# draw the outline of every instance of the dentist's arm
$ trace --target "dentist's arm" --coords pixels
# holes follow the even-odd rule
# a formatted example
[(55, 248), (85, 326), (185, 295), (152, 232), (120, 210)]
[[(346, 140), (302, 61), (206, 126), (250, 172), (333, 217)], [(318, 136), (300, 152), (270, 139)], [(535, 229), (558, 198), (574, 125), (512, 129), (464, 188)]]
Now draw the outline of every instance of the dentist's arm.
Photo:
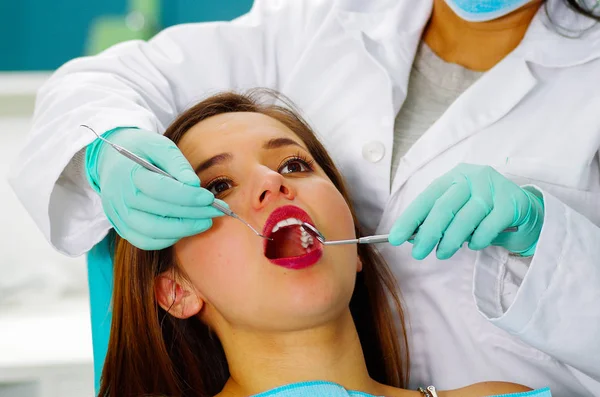
[(105, 236), (111, 226), (104, 213), (99, 195), (92, 189), (85, 176), (84, 159), (85, 148), (96, 138), (89, 131), (78, 126), (85, 123), (100, 133), (120, 127), (132, 127), (160, 134), (179, 113), (208, 95), (217, 91), (231, 89), (241, 90), (259, 86), (280, 88), (294, 68), (295, 63), (331, 8), (329, 1), (287, 1), (257, 0), (250, 13), (233, 21), (182, 25), (167, 29), (148, 42), (134, 41), (120, 44), (97, 56), (76, 59), (61, 67), (42, 88), (38, 94), (31, 135), (27, 144), (13, 166), (8, 179), (20, 200), (50, 243), (61, 252), (71, 255), (80, 255), (88, 250)]
[[(389, 241), (396, 246), (405, 242), (419, 225), (412, 252), (415, 259), (423, 259), (437, 247), (436, 254), (439, 259), (449, 258), (467, 242), (470, 249), (479, 250), (474, 275), (474, 297), (480, 313), (497, 326), (514, 335), (530, 346), (546, 353), (562, 363), (568, 365), (584, 385), (592, 379), (600, 381), (600, 232), (599, 226), (546, 192), (534, 186), (520, 187), (490, 167), (478, 165), (461, 164), (432, 183), (401, 215), (390, 232)], [(600, 215), (599, 193), (578, 191), (578, 195), (587, 197), (586, 208), (596, 209), (596, 215)], [(518, 232), (502, 233), (506, 227), (518, 227)]]

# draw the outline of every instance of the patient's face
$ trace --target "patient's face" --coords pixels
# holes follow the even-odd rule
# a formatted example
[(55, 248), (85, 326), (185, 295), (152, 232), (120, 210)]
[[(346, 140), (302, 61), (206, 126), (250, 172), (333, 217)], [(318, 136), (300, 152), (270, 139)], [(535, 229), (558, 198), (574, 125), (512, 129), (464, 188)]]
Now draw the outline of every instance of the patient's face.
[(256, 235), (240, 221), (229, 217), (216, 218), (209, 231), (182, 240), (174, 246), (177, 261), (190, 279), (198, 294), (204, 301), (203, 318), (217, 328), (224, 322), (234, 327), (266, 331), (302, 329), (333, 320), (346, 309), (353, 291), (358, 262), (356, 245), (323, 247), (318, 241), (308, 238), (295, 223), (299, 220), (313, 224), (329, 239), (354, 238), (354, 226), (350, 211), (343, 197), (310, 155), (304, 143), (282, 123), (262, 114), (241, 112), (218, 115), (202, 121), (190, 129), (179, 143), (180, 149), (198, 173), (203, 187), (213, 192), (216, 197), (227, 202), (231, 209), (262, 233), (273, 237), (273, 242), (267, 242)]

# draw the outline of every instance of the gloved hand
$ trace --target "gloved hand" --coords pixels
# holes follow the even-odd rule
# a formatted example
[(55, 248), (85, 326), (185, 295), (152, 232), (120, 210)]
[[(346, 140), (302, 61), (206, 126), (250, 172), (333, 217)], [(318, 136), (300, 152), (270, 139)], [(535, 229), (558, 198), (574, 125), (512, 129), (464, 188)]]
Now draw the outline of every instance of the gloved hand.
[(97, 139), (86, 149), (86, 171), (92, 187), (100, 194), (104, 210), (109, 220), (119, 235), (140, 249), (149, 250), (158, 250), (171, 246), (181, 238), (203, 232), (211, 227), (213, 217), (222, 216), (222, 212), (210, 206), (214, 200), (214, 194), (200, 187), (200, 181), (187, 160), (173, 142), (160, 134), (133, 128), (120, 128), (105, 133), (103, 137), (125, 148), (147, 160), (175, 177), (177, 181), (150, 171), (122, 155), (107, 144)]
[[(389, 242), (394, 245), (401, 245), (419, 228), (418, 232), (414, 239), (412, 254), (415, 259), (423, 259), (437, 246), (436, 256), (440, 259), (449, 259), (465, 242), (469, 242), (468, 247), (474, 250), (480, 250), (491, 245), (501, 246), (514, 253), (524, 256), (533, 255), (541, 231), (544, 215), (543, 199), (525, 188), (520, 187), (489, 166), (461, 164), (436, 180), (410, 204), (401, 216), (397, 219), (390, 232)], [(517, 226), (519, 231), (502, 233), (505, 228)]]

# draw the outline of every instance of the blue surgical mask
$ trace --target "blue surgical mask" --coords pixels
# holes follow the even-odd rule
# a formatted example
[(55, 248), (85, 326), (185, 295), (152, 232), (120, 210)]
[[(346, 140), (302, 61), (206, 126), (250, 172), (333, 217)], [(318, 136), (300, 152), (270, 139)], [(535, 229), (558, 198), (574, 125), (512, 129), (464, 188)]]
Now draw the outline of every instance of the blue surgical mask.
[(445, 0), (448, 5), (458, 16), (467, 21), (472, 22), (480, 22), (493, 20), (506, 15), (518, 9), (532, 0)]

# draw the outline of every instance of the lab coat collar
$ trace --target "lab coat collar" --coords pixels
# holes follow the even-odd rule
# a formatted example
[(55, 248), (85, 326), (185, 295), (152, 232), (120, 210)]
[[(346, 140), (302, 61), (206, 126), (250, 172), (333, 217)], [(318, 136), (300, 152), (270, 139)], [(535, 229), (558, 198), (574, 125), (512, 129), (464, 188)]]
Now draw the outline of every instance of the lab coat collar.
[(353, 0), (340, 0), (337, 7), (340, 20), (345, 27), (350, 30), (359, 30), (363, 32), (373, 39), (376, 39), (386, 32), (390, 33), (395, 30), (396, 34), (419, 33), (423, 29), (431, 14), (433, 4), (433, 0), (420, 0), (417, 2), (413, 0), (383, 0), (375, 1)]
[[(548, 68), (562, 68), (576, 66), (600, 58), (600, 24), (577, 14), (571, 10), (560, 0), (549, 0), (546, 4), (541, 6), (537, 14), (534, 18), (525, 36), (520, 44), (510, 55), (520, 57), (529, 62)], [(566, 37), (559, 26), (563, 26), (575, 31), (586, 31), (579, 37)], [(550, 14), (553, 21), (548, 18)]]
[[(532, 22), (526, 35), (518, 47), (465, 92), (401, 159), (390, 194), (394, 194), (419, 169), (456, 144), (492, 124), (506, 115), (536, 86), (537, 80), (529, 68), (529, 63), (555, 68), (575, 66), (600, 57), (600, 26), (595, 27), (580, 39), (567, 38), (558, 34), (549, 21), (543, 5)], [(338, 21), (348, 33), (361, 40), (367, 51), (386, 71), (392, 85), (394, 115), (398, 112), (406, 96), (409, 75), (423, 30), (431, 14), (433, 0), (383, 0), (375, 2), (365, 2), (361, 0), (339, 0), (338, 5)], [(572, 11), (558, 8), (562, 6), (562, 0), (548, 0), (550, 9), (557, 15), (573, 16)], [(492, 106), (486, 98), (494, 98)]]
[[(546, 5), (542, 5), (534, 18), (526, 35), (520, 44), (509, 56), (517, 56), (527, 61), (546, 67), (558, 68), (579, 65), (600, 57), (600, 22), (588, 30), (594, 23), (588, 18), (579, 16), (567, 7), (562, 0), (548, 0)], [(395, 43), (397, 48), (387, 50), (384, 57), (390, 65), (403, 61), (407, 55), (413, 59), (423, 30), (431, 14), (434, 0), (386, 0), (366, 2), (362, 0), (339, 0), (338, 5), (338, 19), (346, 30), (376, 43)], [(588, 29), (580, 38), (569, 38), (560, 34), (553, 22), (573, 30)], [(394, 36), (409, 40), (404, 42), (387, 41)], [(549, 19), (547, 9), (554, 22)]]
[(337, 10), (337, 19), (346, 32), (361, 42), (372, 57), (386, 70), (392, 86), (392, 98), (394, 114), (398, 112), (406, 96), (410, 70), (421, 38), (422, 32), (431, 14), (433, 4), (433, 0), (387, 0), (375, 1), (353, 0), (339, 0)]
[(485, 74), (451, 105), (448, 109), (410, 149), (400, 160), (395, 178), (392, 184), (391, 194), (396, 192), (415, 172), (447, 150), (499, 120), (516, 107), (536, 85), (537, 81), (524, 60), (517, 58), (507, 58)]

